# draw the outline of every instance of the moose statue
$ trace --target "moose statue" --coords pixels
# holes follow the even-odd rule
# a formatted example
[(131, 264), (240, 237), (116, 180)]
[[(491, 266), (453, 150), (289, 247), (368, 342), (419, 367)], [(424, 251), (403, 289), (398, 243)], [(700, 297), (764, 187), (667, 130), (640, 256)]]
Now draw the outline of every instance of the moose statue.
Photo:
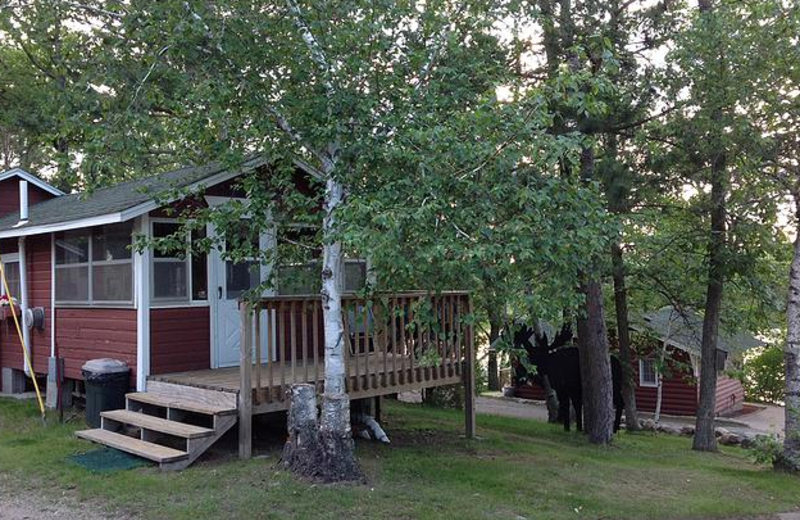
[[(558, 418), (563, 422), (565, 431), (569, 431), (571, 423), (570, 403), (575, 411), (577, 431), (583, 430), (582, 404), (582, 388), (579, 349), (572, 345), (573, 336), (571, 324), (565, 324), (549, 343), (546, 332), (538, 335), (530, 326), (518, 324), (513, 337), (514, 349), (524, 349), (528, 354), (528, 362), (537, 369), (532, 381), (542, 386), (542, 380), (546, 375), (557, 397), (559, 405)], [(610, 356), (613, 388), (613, 403), (615, 410), (614, 432), (619, 431), (624, 406), (621, 392), (622, 378), (622, 370), (620, 362), (615, 356)]]

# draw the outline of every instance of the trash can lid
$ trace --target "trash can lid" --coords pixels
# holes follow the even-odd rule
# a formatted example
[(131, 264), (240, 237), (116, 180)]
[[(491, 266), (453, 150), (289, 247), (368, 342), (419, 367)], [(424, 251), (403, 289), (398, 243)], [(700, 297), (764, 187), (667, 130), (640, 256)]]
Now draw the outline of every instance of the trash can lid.
[(124, 361), (108, 358), (100, 358), (87, 361), (82, 367), (82, 370), (98, 374), (106, 374), (126, 372), (130, 370), (128, 366)]

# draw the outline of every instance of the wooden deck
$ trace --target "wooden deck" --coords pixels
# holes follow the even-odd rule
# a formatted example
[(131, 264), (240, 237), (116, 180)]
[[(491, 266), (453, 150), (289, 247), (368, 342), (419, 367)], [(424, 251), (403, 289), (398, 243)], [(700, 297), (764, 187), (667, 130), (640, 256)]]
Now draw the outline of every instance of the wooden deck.
[[(429, 367), (415, 365), (410, 357), (391, 354), (371, 353), (350, 356), (347, 364), (349, 374), (346, 381), (348, 392), (352, 399), (372, 397), (420, 389), (462, 383), (462, 371), (461, 361), (452, 360)], [(298, 360), (295, 364), (278, 362), (262, 364), (254, 369), (261, 372), (251, 378), (253, 415), (288, 409), (289, 402), (283, 397), (292, 383), (315, 383), (319, 393), (323, 390), (323, 367)], [(240, 367), (170, 373), (151, 376), (148, 380), (224, 392), (240, 393), (241, 388)]]
[[(472, 304), (469, 293), (454, 291), (434, 294), (417, 291), (405, 293), (379, 293), (366, 298), (349, 294), (342, 298), (343, 338), (345, 342), (345, 386), (351, 399), (362, 399), (412, 390), (463, 383), (465, 388), (465, 432), (467, 439), (475, 436), (475, 353)], [(255, 302), (240, 302), (241, 330), (240, 364), (236, 367), (157, 375), (149, 378), (155, 388), (160, 385), (172, 387), (166, 393), (181, 394), (181, 387), (187, 391), (214, 393), (236, 401), (239, 426), (239, 457), (245, 459), (252, 454), (252, 416), (289, 409), (288, 390), (296, 383), (314, 383), (319, 394), (323, 391), (325, 333), (321, 296), (270, 296)], [(273, 362), (262, 362), (262, 352), (268, 353)]]

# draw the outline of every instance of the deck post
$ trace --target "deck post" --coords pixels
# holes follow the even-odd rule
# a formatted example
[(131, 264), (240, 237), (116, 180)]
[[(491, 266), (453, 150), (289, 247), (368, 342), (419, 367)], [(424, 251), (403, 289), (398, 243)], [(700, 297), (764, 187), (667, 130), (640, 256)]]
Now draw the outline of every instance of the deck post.
[[(475, 438), (476, 430), (476, 414), (475, 410), (476, 390), (475, 367), (475, 359), (474, 328), (472, 323), (466, 323), (466, 350), (465, 354), (463, 379), (464, 383), (465, 438), (470, 439)], [(471, 297), (468, 296), (468, 315), (471, 320), (473, 310)]]
[(241, 317), (240, 364), (240, 384), (238, 400), (239, 434), (239, 459), (251, 459), (252, 451), (252, 382), (252, 321), (251, 306), (241, 300), (239, 304)]

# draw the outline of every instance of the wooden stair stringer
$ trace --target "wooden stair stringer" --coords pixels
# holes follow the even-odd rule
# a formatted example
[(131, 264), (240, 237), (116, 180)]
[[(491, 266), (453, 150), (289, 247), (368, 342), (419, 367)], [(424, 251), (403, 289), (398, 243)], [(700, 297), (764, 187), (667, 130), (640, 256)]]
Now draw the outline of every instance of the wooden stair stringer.
[[(238, 394), (227, 392), (218, 392), (224, 395), (213, 395), (213, 391), (166, 383), (153, 384), (151, 391), (126, 394), (126, 409), (101, 412), (101, 428), (75, 433), (78, 437), (157, 462), (161, 470), (181, 470), (191, 465), (238, 422), (237, 408)], [(204, 415), (211, 419), (213, 425), (207, 428), (184, 422), (186, 413)], [(184, 450), (174, 448), (176, 441), (183, 442)], [(131, 435), (138, 430), (138, 438)]]

